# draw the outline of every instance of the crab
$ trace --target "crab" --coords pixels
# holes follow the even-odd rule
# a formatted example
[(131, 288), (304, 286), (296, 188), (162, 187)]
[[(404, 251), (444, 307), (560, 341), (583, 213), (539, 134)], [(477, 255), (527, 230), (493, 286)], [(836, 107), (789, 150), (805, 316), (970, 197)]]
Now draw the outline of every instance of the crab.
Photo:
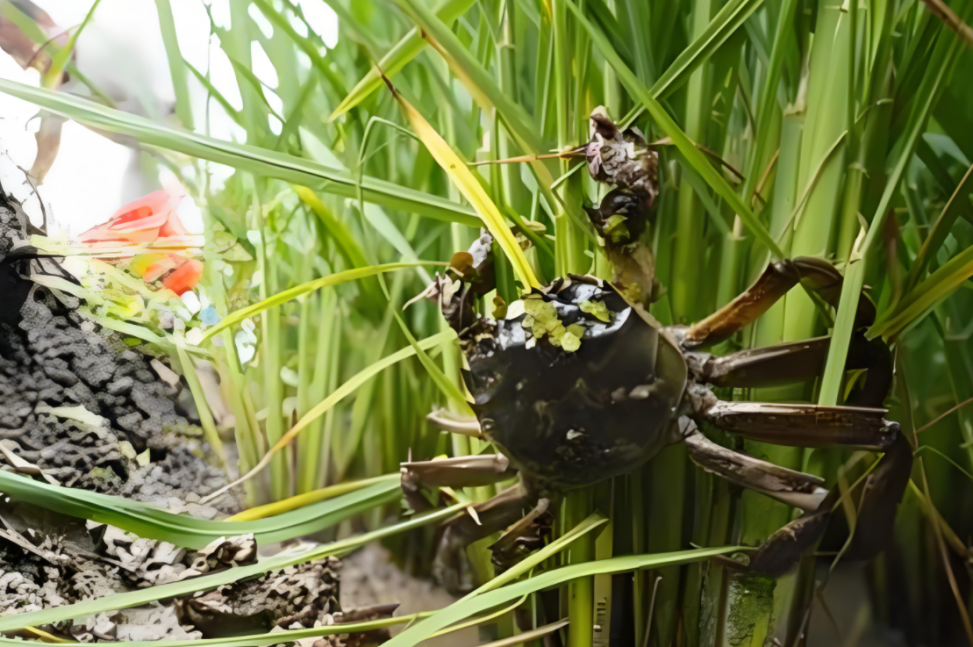
[[(803, 511), (803, 515), (773, 534), (750, 557), (748, 569), (772, 576), (783, 574), (822, 536), (838, 497), (821, 478), (782, 467), (716, 444), (700, 431), (702, 422), (741, 438), (804, 448), (847, 447), (882, 453), (864, 492), (857, 532), (847, 554), (868, 557), (884, 547), (911, 469), (912, 450), (881, 404), (891, 385), (891, 351), (880, 341), (867, 341), (862, 331), (875, 317), (874, 305), (862, 296), (846, 369), (866, 369), (864, 384), (854, 391), (850, 407), (719, 400), (712, 387), (757, 387), (815, 380), (827, 356), (830, 339), (826, 337), (715, 356), (705, 350), (743, 330), (798, 284), (836, 308), (843, 276), (827, 261), (803, 256), (772, 263), (748, 290), (712, 315), (691, 325), (661, 326), (645, 309), (658, 294), (650, 249), (639, 238), (650, 222), (657, 191), (658, 157), (638, 130), (621, 130), (599, 109), (591, 118), (591, 143), (582, 147), (593, 179), (614, 186), (599, 206), (586, 209), (615, 269), (612, 281), (577, 275), (562, 277), (495, 312), (495, 318), (477, 315), (476, 300), (494, 289), (490, 235), (484, 232), (469, 251), (453, 255), (451, 276), (441, 277), (423, 294), (438, 301), (445, 319), (457, 332), (466, 363), (463, 373), (477, 421), (467, 432), (483, 435), (500, 453), (402, 463), (402, 486), (413, 507), (423, 506), (420, 488), (482, 486), (520, 477), (515, 485), (444, 525), (435, 564), (436, 576), (452, 589), (461, 588), (462, 551), (469, 544), (503, 530), (492, 550), (495, 567), (506, 568), (543, 543), (561, 494), (636, 470), (671, 443), (684, 443), (693, 462), (702, 469)], [(455, 421), (435, 417), (447, 430), (464, 431)]]

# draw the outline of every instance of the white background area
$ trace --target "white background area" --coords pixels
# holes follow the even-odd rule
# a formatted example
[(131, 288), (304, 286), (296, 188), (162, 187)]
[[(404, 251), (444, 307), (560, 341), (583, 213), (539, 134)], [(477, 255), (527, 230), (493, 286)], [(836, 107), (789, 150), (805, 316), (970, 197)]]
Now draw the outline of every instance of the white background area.
[[(75, 63), (82, 73), (116, 101), (117, 108), (177, 124), (173, 111), (174, 95), (154, 0), (102, 0), (94, 16), (77, 41)], [(131, 149), (108, 140), (76, 123), (64, 123), (59, 156), (38, 191), (47, 209), (49, 234), (61, 230), (73, 236), (110, 218), (120, 206), (158, 187), (143, 177)], [(210, 40), (210, 25), (205, 5), (210, 5), (216, 24), (230, 27), (229, 4), (232, 0), (171, 0), (178, 40), (183, 58), (205, 75), (209, 69), (212, 84), (237, 108), (242, 107), (232, 65), (223, 53), (215, 36)], [(0, 179), (5, 190), (20, 199), (35, 225), (41, 222), (40, 204), (20, 169), (30, 169), (36, 152), (37, 107), (0, 92)], [(33, 0), (64, 30), (80, 24), (91, 6), (92, 0)], [(338, 39), (337, 16), (320, 0), (298, 0), (309, 23), (332, 48)], [(245, 143), (245, 133), (232, 122), (214, 100), (210, 102), (210, 135)], [(7, 54), (0, 50), (0, 77), (35, 86), (41, 84), (38, 70), (24, 70)], [(190, 72), (189, 81), (196, 131), (202, 133), (205, 127), (206, 91)], [(276, 73), (259, 45), (252, 44), (253, 71), (267, 86), (277, 87)], [(265, 34), (274, 29), (253, 6), (250, 13)], [(61, 89), (88, 97), (88, 88), (73, 80)], [(159, 179), (165, 188), (178, 188), (178, 181), (166, 171)], [(199, 231), (199, 224), (190, 212), (184, 219), (187, 228)], [(272, 91), (264, 90), (271, 105), (280, 101)], [(292, 21), (297, 30), (305, 32), (304, 24)], [(267, 124), (270, 130), (279, 129), (279, 124)]]

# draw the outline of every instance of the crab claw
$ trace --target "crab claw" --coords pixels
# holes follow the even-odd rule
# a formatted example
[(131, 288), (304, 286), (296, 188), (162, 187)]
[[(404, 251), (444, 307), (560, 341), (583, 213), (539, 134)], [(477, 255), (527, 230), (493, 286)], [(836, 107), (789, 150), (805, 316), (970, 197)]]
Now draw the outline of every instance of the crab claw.
[(406, 303), (404, 308), (424, 298), (437, 302), (446, 320), (454, 330), (460, 331), (472, 325), (476, 319), (474, 303), (476, 297), (484, 295), (496, 288), (492, 251), (493, 237), (485, 230), (481, 230), (481, 234), (468, 251), (462, 251), (454, 254), (445, 275), (437, 275), (425, 290)]

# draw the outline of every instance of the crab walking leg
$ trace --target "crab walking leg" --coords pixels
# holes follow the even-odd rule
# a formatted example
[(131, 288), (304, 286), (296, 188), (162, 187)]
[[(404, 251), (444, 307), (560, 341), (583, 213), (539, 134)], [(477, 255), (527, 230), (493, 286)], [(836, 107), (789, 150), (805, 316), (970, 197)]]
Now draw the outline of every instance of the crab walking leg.
[[(830, 344), (830, 337), (819, 337), (812, 339), (741, 351), (720, 357), (698, 351), (686, 351), (687, 365), (698, 382), (704, 382), (715, 386), (748, 388), (774, 386), (795, 382), (806, 382), (816, 379), (823, 371)], [(867, 340), (863, 334), (855, 333), (850, 344), (846, 362), (846, 370), (867, 369), (863, 387), (854, 392), (849, 403), (861, 406), (879, 407), (888, 393), (893, 377), (893, 364), (890, 349), (881, 339)]]
[(898, 436), (899, 424), (884, 419), (885, 409), (858, 407), (826, 407), (817, 405), (739, 401), (731, 402), (718, 400), (709, 390), (694, 384), (688, 394), (695, 410), (703, 419), (728, 432), (750, 439), (779, 445), (812, 448), (843, 446), (875, 451), (886, 451)]
[[(813, 380), (820, 376), (825, 364), (831, 340), (829, 336), (758, 348), (748, 349), (722, 356), (717, 356), (698, 351), (686, 351), (687, 363), (697, 382), (704, 382), (715, 386), (749, 388), (781, 385), (787, 383)], [(883, 385), (882, 396), (886, 395), (892, 375), (891, 355), (886, 345), (879, 339), (869, 342), (861, 335), (855, 335), (850, 345), (846, 363), (846, 370), (869, 369), (869, 379), (875, 378), (877, 391)]]
[[(910, 478), (913, 459), (912, 450), (904, 436), (899, 435), (887, 449), (877, 465), (867, 477), (858, 504), (859, 513), (851, 541), (844, 553), (845, 559), (858, 560), (872, 559), (887, 547), (892, 537), (896, 511)], [(826, 499), (817, 511), (808, 512), (778, 530), (762, 544), (751, 559), (749, 569), (775, 576), (781, 575), (792, 567), (803, 552), (811, 548), (823, 534), (839, 497), (836, 489)]]
[(807, 511), (816, 511), (828, 495), (828, 491), (823, 487), (824, 481), (818, 477), (782, 467), (729, 449), (712, 442), (697, 430), (694, 423), (682, 418), (679, 425), (684, 429), (682, 436), (692, 461), (703, 469), (740, 486), (759, 492), (786, 504)]
[[(769, 265), (752, 286), (725, 306), (705, 319), (681, 331), (682, 342), (686, 349), (715, 344), (727, 339), (760, 317), (778, 300), (799, 283), (815, 293), (826, 302), (837, 308), (843, 277), (829, 262), (811, 257), (799, 257), (792, 260), (786, 259)], [(858, 326), (867, 324), (874, 320), (875, 308), (867, 298), (861, 297), (856, 315)]]
[[(473, 543), (505, 529), (523, 519), (526, 512), (531, 509), (534, 498), (522, 484), (517, 484), (483, 503), (474, 506), (475, 515), (466, 513), (444, 525), (433, 567), (434, 575), (449, 591), (460, 591), (463, 587), (463, 565), (466, 548)], [(535, 514), (527, 515), (531, 522), (546, 512), (549, 505), (548, 499), (541, 499), (535, 507)], [(525, 525), (515, 536), (527, 538), (531, 536), (533, 528)], [(503, 553), (504, 565), (508, 567), (514, 552), (508, 549)], [(523, 554), (540, 544), (541, 538), (537, 535), (532, 544), (528, 543)], [(495, 551), (494, 561), (498, 556)]]
[(425, 485), (431, 487), (478, 487), (496, 484), (517, 476), (517, 471), (511, 467), (508, 458), (500, 453), (488, 455), (462, 456), (436, 460), (400, 463), (401, 487), (411, 507), (417, 511), (422, 511), (430, 506), (420, 492), (420, 486)]

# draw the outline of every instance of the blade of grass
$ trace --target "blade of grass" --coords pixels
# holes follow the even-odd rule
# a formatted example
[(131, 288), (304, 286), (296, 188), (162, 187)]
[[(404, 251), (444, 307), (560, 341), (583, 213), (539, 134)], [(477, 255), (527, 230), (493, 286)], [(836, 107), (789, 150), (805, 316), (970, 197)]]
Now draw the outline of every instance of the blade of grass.
[[(214, 499), (230, 489), (247, 481), (266, 467), (277, 453), (289, 445), (303, 429), (365, 383), (371, 378), (389, 367), (416, 354), (416, 348), (410, 345), (365, 368), (344, 383), (324, 400), (313, 408), (290, 429), (250, 471), (232, 483), (204, 498), (204, 502)], [(455, 337), (455, 331), (449, 330), (419, 341), (417, 347), (426, 350)]]
[(193, 130), (194, 124), (185, 65), (179, 46), (170, 0), (156, 0), (156, 6), (160, 25), (160, 29), (166, 52), (176, 103), (176, 114), (186, 129)]
[(480, 216), (484, 224), (498, 243), (511, 263), (517, 277), (524, 289), (541, 288), (519, 244), (498, 209), (468, 167), (456, 154), (451, 147), (425, 119), (389, 82), (388, 86), (413, 129), (423, 142), (433, 157)]
[[(724, 5), (700, 35), (684, 50), (676, 58), (673, 62), (651, 86), (650, 92), (658, 101), (662, 101), (683, 85), (697, 68), (708, 60), (743, 24), (763, 3), (763, 0), (732, 0)], [(642, 105), (635, 108), (620, 122), (624, 128), (630, 126), (646, 108)]]
[(67, 43), (52, 56), (52, 60), (50, 68), (44, 73), (42, 83), (45, 88), (55, 88), (60, 84), (60, 80), (65, 68), (73, 53), (76, 45), (77, 40), (81, 33), (89, 23), (101, 1), (102, 0), (95, 0), (83, 20), (78, 27), (74, 29)]
[(205, 341), (226, 329), (273, 307), (281, 305), (300, 296), (325, 287), (333, 286), (359, 279), (397, 270), (429, 265), (444, 266), (446, 263), (427, 261), (417, 261), (415, 262), (393, 263), (348, 270), (313, 280), (278, 293), (260, 302), (233, 312), (217, 324), (205, 331), (201, 341)]
[(737, 551), (740, 547), (724, 547), (688, 550), (652, 555), (640, 555), (621, 557), (572, 565), (555, 569), (528, 579), (461, 600), (407, 629), (386, 643), (387, 647), (414, 647), (437, 631), (463, 619), (518, 598), (538, 591), (558, 586), (576, 579), (601, 574), (615, 573), (683, 564)]
[[(30, 102), (95, 129), (127, 136), (147, 146), (179, 152), (257, 174), (311, 187), (330, 194), (353, 198), (356, 194), (356, 180), (346, 171), (338, 171), (321, 164), (294, 156), (252, 146), (227, 142), (203, 135), (181, 131), (139, 116), (112, 109), (78, 97), (0, 79), (0, 91)], [(448, 200), (367, 176), (363, 183), (366, 201), (449, 222), (457, 222), (475, 227), (479, 225), (479, 219), (468, 209)]]
[(271, 571), (329, 556), (344, 554), (368, 543), (440, 521), (449, 517), (462, 509), (464, 504), (457, 504), (373, 531), (320, 546), (304, 545), (263, 560), (251, 565), (239, 566), (217, 573), (135, 591), (110, 595), (73, 604), (32, 612), (0, 617), (0, 631), (9, 631), (28, 626), (40, 626), (108, 611), (134, 607), (160, 600), (183, 596), (199, 591), (213, 589), (224, 584), (235, 582)]
[(888, 339), (895, 339), (915, 325), (936, 306), (960, 288), (973, 274), (973, 246), (958, 254), (953, 258), (903, 296), (891, 311), (883, 313), (867, 333), (868, 338), (884, 337)]
[[(909, 120), (897, 160), (887, 181), (884, 191), (872, 217), (867, 234), (861, 248), (861, 260), (850, 265), (843, 282), (839, 305), (818, 401), (820, 405), (833, 406), (838, 402), (847, 353), (853, 330), (855, 317), (867, 270), (877, 249), (892, 200), (898, 189), (898, 185), (910, 162), (927, 120), (941, 93), (944, 81), (957, 60), (963, 44), (958, 38), (943, 38), (936, 44), (936, 50), (929, 60), (930, 73), (924, 75), (917, 97), (909, 116)], [(964, 11), (969, 14), (970, 7)]]
[(916, 285), (922, 276), (927, 266), (939, 251), (948, 236), (951, 229), (960, 215), (970, 211), (970, 203), (968, 197), (973, 191), (973, 165), (967, 171), (934, 224), (917, 255), (906, 281), (906, 287), (910, 288)]
[(276, 516), (293, 510), (302, 508), (316, 502), (327, 500), (383, 481), (400, 479), (398, 474), (391, 474), (354, 481), (337, 483), (337, 484), (294, 496), (287, 499), (260, 506), (253, 507), (229, 517), (226, 522), (251, 521)]
[(175, 514), (144, 503), (120, 497), (47, 484), (7, 472), (0, 472), (0, 491), (13, 499), (72, 516), (114, 526), (146, 538), (169, 542), (186, 548), (201, 549), (219, 537), (253, 534), (260, 545), (292, 539), (330, 527), (365, 510), (390, 502), (398, 496), (398, 475), (389, 475), (362, 488), (352, 489), (344, 494), (268, 518), (248, 521), (227, 521), (200, 519), (184, 514)]
[[(417, 29), (413, 28), (368, 72), (348, 94), (330, 116), (328, 121), (332, 121), (356, 107), (376, 90), (383, 85), (382, 74), (391, 79), (426, 47), (427, 43)], [(437, 17), (446, 24), (450, 25), (471, 8), (476, 0), (445, 0), (435, 10)]]

